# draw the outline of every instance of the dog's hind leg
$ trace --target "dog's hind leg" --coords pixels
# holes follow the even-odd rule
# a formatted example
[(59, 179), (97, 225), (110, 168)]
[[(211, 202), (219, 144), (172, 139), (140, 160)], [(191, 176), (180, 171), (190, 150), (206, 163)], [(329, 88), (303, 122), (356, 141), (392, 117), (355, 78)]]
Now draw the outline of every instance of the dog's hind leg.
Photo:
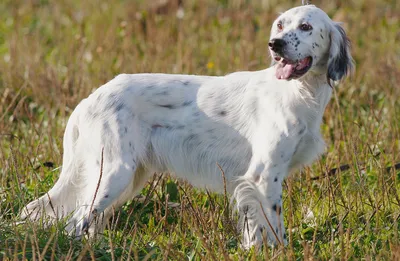
[[(98, 145), (95, 153), (91, 152), (85, 156), (87, 160), (84, 171), (81, 175), (82, 183), (87, 185), (82, 189), (77, 208), (70, 220), (66, 230), (78, 237), (84, 232), (92, 233), (104, 228), (104, 226), (111, 212), (107, 210), (113, 207), (118, 207), (126, 201), (133, 194), (139, 192), (145, 181), (147, 177), (140, 177), (147, 172), (140, 171), (142, 168), (142, 161), (146, 158), (148, 147), (148, 141), (149, 133), (146, 127), (137, 122), (129, 127), (130, 133), (126, 132), (127, 127), (122, 127), (116, 124), (111, 124), (102, 129), (100, 139), (102, 140), (93, 142)], [(97, 227), (94, 219), (101, 215), (105, 215), (101, 224)]]
[[(112, 206), (114, 202), (118, 200), (129, 187), (132, 186), (133, 178), (139, 165), (127, 156), (121, 155), (118, 159), (111, 162), (104, 163), (104, 167), (101, 174), (99, 173), (97, 181), (86, 188), (83, 188), (82, 195), (82, 202), (80, 202), (78, 207), (70, 219), (66, 230), (72, 233), (75, 231), (75, 236), (80, 237), (84, 231), (85, 233), (93, 223), (98, 214), (103, 213), (108, 208)], [(91, 231), (96, 228), (92, 228)]]
[(81, 160), (77, 154), (77, 150), (76, 146), (80, 135), (78, 116), (82, 105), (79, 105), (69, 119), (64, 136), (64, 149), (63, 164), (60, 176), (56, 183), (46, 194), (31, 202), (21, 210), (20, 217), (22, 219), (28, 219), (35, 222), (41, 218), (49, 218), (53, 221), (64, 217), (71, 213), (76, 208), (76, 201), (78, 196), (75, 182), (74, 181), (79, 174), (83, 165)]

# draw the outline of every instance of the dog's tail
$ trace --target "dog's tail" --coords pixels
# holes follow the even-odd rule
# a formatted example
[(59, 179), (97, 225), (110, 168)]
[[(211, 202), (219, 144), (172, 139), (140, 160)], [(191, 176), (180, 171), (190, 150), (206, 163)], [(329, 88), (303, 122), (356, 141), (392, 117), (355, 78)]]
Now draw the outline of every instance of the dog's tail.
[(79, 132), (78, 113), (74, 111), (71, 116), (68, 122), (64, 136), (64, 141), (63, 145), (64, 149), (63, 164), (60, 176), (55, 185), (45, 194), (39, 198), (31, 202), (23, 208), (20, 214), (20, 218), (24, 220), (28, 219), (32, 221), (37, 221), (44, 217), (52, 219), (50, 220), (59, 219), (65, 217), (75, 210), (77, 203), (77, 194), (80, 187), (76, 186), (73, 181), (76, 179), (76, 175), (78, 175), (81, 168), (80, 159), (76, 154), (77, 150), (76, 145), (78, 144)]

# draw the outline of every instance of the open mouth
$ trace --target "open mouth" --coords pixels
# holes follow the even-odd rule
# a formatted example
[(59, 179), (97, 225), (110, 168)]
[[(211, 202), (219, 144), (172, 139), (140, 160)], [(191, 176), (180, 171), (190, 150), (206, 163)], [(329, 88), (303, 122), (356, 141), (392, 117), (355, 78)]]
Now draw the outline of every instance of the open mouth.
[(275, 74), (278, 79), (294, 79), (299, 78), (305, 74), (311, 68), (312, 64), (312, 57), (310, 56), (303, 59), (302, 60), (292, 61), (279, 56), (275, 56), (274, 59), (278, 62), (276, 66), (276, 72)]

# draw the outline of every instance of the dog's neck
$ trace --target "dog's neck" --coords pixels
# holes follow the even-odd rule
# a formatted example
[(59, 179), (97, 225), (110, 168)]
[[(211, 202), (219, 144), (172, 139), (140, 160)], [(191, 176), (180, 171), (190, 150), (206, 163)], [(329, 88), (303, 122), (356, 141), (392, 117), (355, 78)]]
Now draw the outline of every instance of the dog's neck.
[(304, 76), (297, 80), (303, 85), (303, 86), (313, 92), (314, 92), (314, 90), (321, 88), (330, 87), (326, 73), (317, 73), (309, 72)]
[(306, 89), (313, 98), (315, 106), (314, 109), (315, 109), (314, 113), (315, 113), (314, 117), (319, 120), (315, 121), (316, 124), (319, 125), (321, 120), (322, 120), (323, 114), (327, 105), (328, 104), (332, 94), (332, 87), (329, 83), (326, 73), (322, 73), (318, 74), (309, 73), (305, 75), (305, 76), (298, 80), (301, 84), (304, 89)]

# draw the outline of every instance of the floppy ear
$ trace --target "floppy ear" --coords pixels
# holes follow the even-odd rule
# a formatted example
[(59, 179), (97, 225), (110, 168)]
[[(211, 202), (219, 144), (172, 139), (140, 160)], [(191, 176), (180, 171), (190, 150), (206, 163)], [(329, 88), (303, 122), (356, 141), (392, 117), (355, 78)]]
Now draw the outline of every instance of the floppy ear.
[(338, 23), (334, 23), (332, 27), (330, 36), (331, 40), (330, 52), (329, 54), (327, 78), (336, 81), (340, 80), (348, 74), (352, 72), (354, 67), (353, 59), (350, 53), (350, 42), (346, 35), (344, 30)]

